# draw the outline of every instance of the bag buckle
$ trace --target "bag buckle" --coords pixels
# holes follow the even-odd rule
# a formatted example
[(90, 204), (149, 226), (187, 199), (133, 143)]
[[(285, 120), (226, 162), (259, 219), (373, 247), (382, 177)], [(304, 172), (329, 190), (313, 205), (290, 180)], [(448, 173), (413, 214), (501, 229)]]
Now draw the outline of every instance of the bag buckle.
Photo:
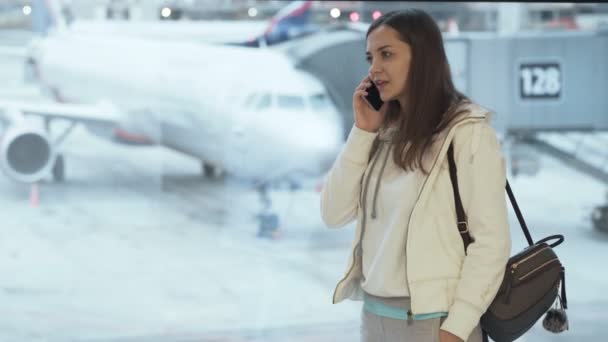
[[(458, 226), (460, 234), (464, 234), (468, 233), (468, 225), (466, 221), (460, 221), (462, 222), (458, 222)], [(461, 225), (464, 225), (464, 230), (461, 230)]]

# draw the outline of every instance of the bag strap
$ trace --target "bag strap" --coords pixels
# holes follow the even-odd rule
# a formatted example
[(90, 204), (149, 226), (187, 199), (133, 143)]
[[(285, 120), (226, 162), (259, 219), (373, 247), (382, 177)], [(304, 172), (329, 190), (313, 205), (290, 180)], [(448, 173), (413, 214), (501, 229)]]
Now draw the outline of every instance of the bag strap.
[(457, 216), (457, 224), (460, 235), (463, 240), (464, 244), (465, 254), (466, 255), (467, 248), (470, 243), (474, 242), (469, 234), (467, 220), (466, 216), (460, 197), (458, 184), (457, 179), (456, 168), (453, 153), (453, 145), (451, 142), (448, 151), (448, 159), (450, 172), (450, 176), (454, 195), (455, 199), (455, 205)]
[(506, 190), (508, 194), (511, 203), (514, 209), (521, 227), (525, 235), (527, 241), (530, 246), (534, 244), (531, 235), (525, 222), (522, 214), (516, 201), (508, 180), (506, 182)]
[[(458, 228), (464, 243), (465, 253), (469, 244), (474, 241), (469, 234), (467, 222), (464, 210), (462, 204), (459, 191), (457, 179), (457, 171), (454, 158), (453, 143), (450, 143), (448, 151), (448, 158), (451, 181), (455, 200)], [(529, 245), (533, 245), (534, 243), (527, 226), (515, 199), (515, 197), (507, 179), (506, 186), (506, 190), (509, 196), (510, 201), (514, 209), (523, 232)]]

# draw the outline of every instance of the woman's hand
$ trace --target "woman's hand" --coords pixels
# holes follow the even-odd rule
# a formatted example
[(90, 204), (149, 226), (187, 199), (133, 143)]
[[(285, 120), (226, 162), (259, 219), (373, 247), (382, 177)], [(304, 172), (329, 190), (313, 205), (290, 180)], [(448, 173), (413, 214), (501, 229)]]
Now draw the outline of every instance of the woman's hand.
[(440, 329), (439, 332), (439, 342), (464, 342), (462, 339), (455, 335), (449, 332)]
[(376, 111), (368, 102), (364, 97), (368, 95), (366, 89), (371, 86), (371, 80), (368, 74), (356, 88), (353, 97), (354, 120), (357, 127), (368, 132), (377, 132), (383, 122), (388, 106), (385, 102), (379, 111)]

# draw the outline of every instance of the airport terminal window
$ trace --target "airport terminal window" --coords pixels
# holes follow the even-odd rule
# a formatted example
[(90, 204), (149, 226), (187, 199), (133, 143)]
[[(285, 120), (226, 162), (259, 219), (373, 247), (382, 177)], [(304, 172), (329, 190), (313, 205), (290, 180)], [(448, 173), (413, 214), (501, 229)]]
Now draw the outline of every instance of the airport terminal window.
[[(608, 3), (572, 22), (556, 22), (579, 6), (553, 3), (518, 4), (344, 1), (288, 2), (281, 0), (117, 0), (132, 5), (130, 21), (100, 20), (110, 0), (80, 1), (0, 0), (0, 205), (1, 209), (0, 272), (10, 275), (0, 279), (0, 341), (135, 341), (347, 342), (360, 340), (362, 302), (348, 299), (333, 305), (336, 288), (349, 270), (358, 221), (356, 217), (332, 230), (319, 208), (334, 165), (343, 152), (353, 126), (352, 99), (355, 82), (370, 72), (364, 61), (365, 35), (359, 34), (377, 14), (410, 7), (428, 9), (438, 21), (453, 18), (451, 33), (443, 35), (454, 83), (474, 102), (493, 113), (474, 138), (477, 150), (463, 172), (479, 166), (485, 138), (499, 139), (501, 178), (506, 175), (534, 241), (559, 233), (566, 238), (555, 250), (565, 268), (570, 328), (558, 335), (545, 330), (543, 317), (519, 342), (608, 341), (604, 315), (608, 308), (608, 275), (603, 262), (608, 256), (608, 102), (605, 98), (608, 71), (608, 30), (599, 27), (608, 15)], [(262, 32), (272, 23), (278, 32), (320, 30), (304, 39), (294, 39), (260, 50), (243, 46), (251, 33)], [(528, 246), (509, 199), (505, 198), (513, 255)], [(68, 6), (85, 27), (57, 31), (59, 3)], [(30, 47), (36, 47), (36, 67), (45, 79), (23, 74)], [(48, 96), (44, 82), (54, 85), (75, 104), (61, 103)], [(96, 113), (99, 101), (122, 110), (120, 114)], [(382, 184), (377, 209), (383, 210), (383, 196), (400, 192)], [(48, 135), (34, 138), (46, 118), (53, 118)], [(452, 232), (446, 238), (462, 249), (457, 227), (448, 227)], [(451, 192), (449, 178), (440, 176), (435, 184)], [(47, 138), (59, 146), (50, 159)], [(338, 19), (328, 15), (333, 6), (341, 10)], [(354, 18), (359, 17), (352, 30), (342, 25)], [(36, 107), (37, 115), (21, 115), (30, 107)], [(439, 202), (453, 203), (452, 193)], [(109, 61), (121, 62), (110, 70)], [(72, 120), (61, 119), (67, 110)]]
[(298, 96), (283, 95), (279, 95), (278, 98), (278, 103), (279, 107), (283, 109), (296, 110), (304, 110), (305, 108), (304, 100), (302, 97)]
[(329, 108), (330, 106), (329, 100), (328, 97), (323, 94), (315, 94), (317, 95), (312, 95), (309, 99), (311, 106), (313, 111), (325, 110)]

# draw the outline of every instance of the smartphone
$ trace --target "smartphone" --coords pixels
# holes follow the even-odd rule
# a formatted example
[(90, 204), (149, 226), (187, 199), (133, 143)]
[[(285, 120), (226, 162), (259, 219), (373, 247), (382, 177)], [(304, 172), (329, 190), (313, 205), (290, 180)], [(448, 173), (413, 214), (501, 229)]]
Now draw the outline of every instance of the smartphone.
[(371, 86), (366, 89), (366, 90), (368, 94), (365, 98), (376, 111), (379, 111), (382, 106), (384, 102), (381, 100), (380, 95), (378, 89), (374, 83), (375, 82), (371, 82)]

